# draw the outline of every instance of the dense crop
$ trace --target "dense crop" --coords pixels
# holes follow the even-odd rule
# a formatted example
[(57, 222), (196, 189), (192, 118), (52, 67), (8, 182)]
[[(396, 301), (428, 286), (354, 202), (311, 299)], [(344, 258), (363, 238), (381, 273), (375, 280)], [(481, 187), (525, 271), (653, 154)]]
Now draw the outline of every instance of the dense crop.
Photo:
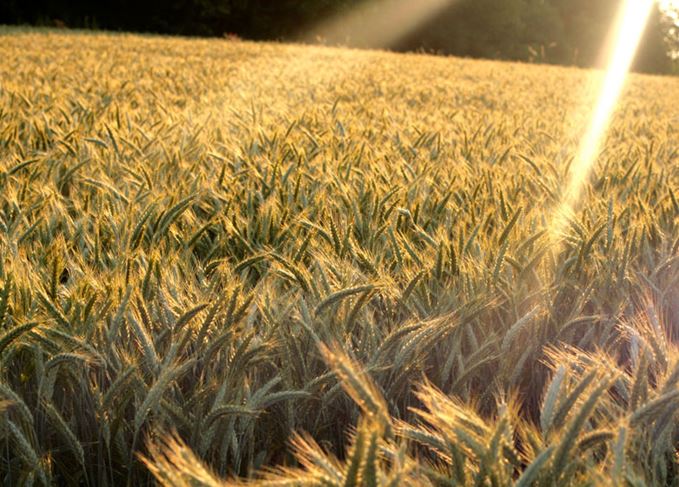
[(679, 432), (679, 80), (633, 76), (581, 202), (556, 243), (548, 231), (592, 98), (588, 86), (597, 73), (570, 69), (297, 46), (131, 36), (4, 31), (0, 39), (0, 473), (5, 484), (141, 485), (159, 479), (167, 485), (215, 485), (236, 477), (308, 485), (570, 485), (627, 481), (634, 485), (676, 485)]

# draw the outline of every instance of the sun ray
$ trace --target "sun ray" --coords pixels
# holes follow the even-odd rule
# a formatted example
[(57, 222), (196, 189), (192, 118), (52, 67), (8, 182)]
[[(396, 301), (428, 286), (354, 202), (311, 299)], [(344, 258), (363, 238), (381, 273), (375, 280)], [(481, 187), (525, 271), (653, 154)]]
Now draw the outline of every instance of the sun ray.
[(371, 0), (342, 14), (320, 23), (301, 36), (301, 41), (312, 42), (321, 40), (330, 44), (345, 44), (358, 47), (383, 48), (390, 48), (399, 40), (452, 4), (454, 0)]
[(550, 229), (550, 233), (555, 240), (559, 239), (568, 224), (568, 219), (580, 199), (581, 194), (601, 149), (612, 118), (623, 90), (629, 72), (654, 4), (656, 0), (622, 0), (620, 13), (614, 32), (614, 42), (599, 90), (597, 102), (591, 115), (589, 126), (579, 145), (578, 151), (570, 169), (566, 188)]

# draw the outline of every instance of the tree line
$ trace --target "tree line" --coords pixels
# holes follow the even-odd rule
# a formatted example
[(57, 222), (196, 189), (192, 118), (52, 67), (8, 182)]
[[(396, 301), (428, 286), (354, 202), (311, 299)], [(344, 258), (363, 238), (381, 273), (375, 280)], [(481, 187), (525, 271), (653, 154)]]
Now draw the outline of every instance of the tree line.
[[(453, 2), (441, 12), (391, 47), (397, 50), (424, 50), (461, 56), (530, 61), (583, 66), (595, 64), (620, 4), (619, 0), (468, 0)], [(1, 0), (0, 5), (0, 23), (11, 24), (51, 25), (184, 35), (219, 36), (230, 34), (249, 39), (262, 40), (269, 39), (286, 40), (298, 38), (299, 34), (322, 20), (352, 8), (365, 0), (97, 0)], [(638, 71), (664, 73), (676, 70), (676, 55), (679, 51), (679, 35), (675, 20), (656, 4), (634, 67)]]

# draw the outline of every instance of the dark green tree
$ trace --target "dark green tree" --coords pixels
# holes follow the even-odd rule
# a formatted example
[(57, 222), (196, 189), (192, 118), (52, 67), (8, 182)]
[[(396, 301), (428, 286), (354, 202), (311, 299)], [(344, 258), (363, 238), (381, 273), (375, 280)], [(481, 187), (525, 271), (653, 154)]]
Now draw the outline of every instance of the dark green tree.
[(671, 70), (670, 46), (668, 45), (666, 19), (665, 15), (661, 12), (660, 7), (656, 5), (652, 12), (639, 49), (634, 67), (635, 70), (650, 73), (667, 73)]
[(493, 58), (521, 58), (523, 53), (520, 52), (519, 37), (523, 29), (522, 18), (523, 0), (476, 0), (472, 2), (454, 2), (440, 14), (398, 43), (397, 49), (424, 49), (463, 56)]

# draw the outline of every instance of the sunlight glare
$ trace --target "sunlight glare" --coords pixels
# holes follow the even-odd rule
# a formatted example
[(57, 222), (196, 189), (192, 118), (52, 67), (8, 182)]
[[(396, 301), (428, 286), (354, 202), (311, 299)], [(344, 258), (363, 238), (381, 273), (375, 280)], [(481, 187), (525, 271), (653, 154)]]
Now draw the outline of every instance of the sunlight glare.
[(452, 0), (371, 0), (353, 9), (346, 13), (321, 23), (302, 36), (301, 41), (312, 42), (320, 40), (330, 44), (345, 44), (359, 47), (382, 48), (388, 48), (451, 4)]
[(630, 69), (653, 7), (656, 0), (622, 0), (622, 9), (615, 30), (613, 50), (610, 55), (604, 78), (601, 84), (596, 106), (592, 114), (590, 123), (585, 136), (581, 141), (577, 154), (570, 169), (568, 184), (555, 221), (552, 226), (551, 231), (553, 238), (558, 239), (567, 226), (568, 218), (580, 198), (581, 193), (599, 153), (613, 114), (623, 90), (627, 75)]

